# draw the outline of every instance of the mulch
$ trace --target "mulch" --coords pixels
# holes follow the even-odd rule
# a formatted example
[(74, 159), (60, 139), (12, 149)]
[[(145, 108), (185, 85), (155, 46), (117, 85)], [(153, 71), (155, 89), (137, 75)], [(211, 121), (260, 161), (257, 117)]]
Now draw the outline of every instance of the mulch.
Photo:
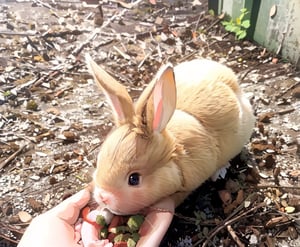
[(207, 1), (157, 1), (155, 5), (147, 1), (102, 1), (100, 5), (75, 1), (47, 1), (35, 0), (30, 2), (10, 2), (0, 5), (0, 176), (0, 246), (16, 246), (31, 218), (51, 208), (89, 183), (99, 147), (112, 126), (110, 110), (103, 96), (94, 84), (84, 62), (84, 54), (88, 53), (110, 73), (126, 86), (135, 100), (162, 64), (168, 61), (174, 64), (200, 57), (212, 59), (228, 65), (238, 74), (243, 89), (250, 99), (257, 117), (257, 123), (250, 141), (240, 155), (233, 160), (225, 178), (215, 182), (207, 181), (186, 200), (177, 210), (170, 228), (160, 246), (293, 246), (299, 246), (300, 202), (300, 137), (299, 133), (300, 111), (300, 78), (297, 69), (277, 52), (270, 51), (252, 41), (235, 39), (234, 34), (226, 32), (222, 24), (223, 16), (216, 16), (207, 8)]

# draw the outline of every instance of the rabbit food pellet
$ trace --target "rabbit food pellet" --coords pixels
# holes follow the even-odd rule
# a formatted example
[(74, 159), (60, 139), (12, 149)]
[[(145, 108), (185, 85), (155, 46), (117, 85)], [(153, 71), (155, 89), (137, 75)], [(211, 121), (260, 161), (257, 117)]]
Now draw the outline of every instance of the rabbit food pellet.
[(109, 239), (110, 242), (114, 243), (114, 247), (134, 247), (137, 243), (140, 238), (140, 236), (138, 232), (141, 226), (144, 221), (144, 215), (135, 215), (127, 217), (119, 216), (114, 216), (110, 224), (107, 225), (103, 216), (99, 214), (96, 219), (96, 223), (101, 227), (99, 235), (99, 239)]

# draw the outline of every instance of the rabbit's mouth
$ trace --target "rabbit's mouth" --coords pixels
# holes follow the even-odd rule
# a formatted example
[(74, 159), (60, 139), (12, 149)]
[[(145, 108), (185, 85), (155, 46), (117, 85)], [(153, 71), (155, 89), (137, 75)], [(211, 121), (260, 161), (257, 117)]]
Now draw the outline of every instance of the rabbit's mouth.
[(140, 212), (137, 210), (131, 210), (132, 207), (127, 205), (118, 202), (118, 201), (114, 195), (96, 186), (94, 188), (94, 195), (93, 197), (97, 204), (102, 208), (104, 208), (108, 210), (112, 213), (116, 215), (130, 215), (135, 214)]
[(118, 206), (107, 205), (102, 203), (102, 204), (99, 205), (102, 207), (103, 207), (112, 213), (112, 214), (117, 215), (124, 216), (129, 215), (133, 215), (142, 213), (143, 215), (147, 210), (148, 212), (148, 208), (144, 208), (140, 210), (126, 210), (116, 207)]
[(127, 211), (127, 213), (123, 212), (120, 210), (115, 210), (108, 207), (105, 208), (110, 211), (112, 214), (117, 215), (123, 215), (121, 216), (129, 215), (133, 215), (138, 213), (140, 212), (132, 212), (128, 213)]
[(95, 209), (99, 208), (107, 210), (111, 213), (115, 215), (125, 216), (127, 215), (131, 215), (139, 213), (146, 211), (144, 210), (138, 211), (131, 213), (132, 212), (128, 213), (128, 212), (126, 213), (121, 210), (116, 209), (112, 209), (109, 205), (107, 205), (100, 201), (100, 203), (94, 198), (93, 198), (89, 201), (88, 205), (91, 209)]

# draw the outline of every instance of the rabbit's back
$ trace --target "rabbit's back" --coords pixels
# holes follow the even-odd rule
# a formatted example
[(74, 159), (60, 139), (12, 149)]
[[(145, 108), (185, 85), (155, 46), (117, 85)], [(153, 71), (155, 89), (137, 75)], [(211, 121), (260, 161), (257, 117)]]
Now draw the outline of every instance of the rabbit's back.
[(177, 88), (177, 106), (176, 108), (187, 112), (197, 118), (201, 123), (207, 127), (211, 127), (217, 130), (227, 128), (228, 126), (237, 127), (237, 122), (240, 112), (240, 105), (237, 96), (240, 92), (239, 86), (235, 75), (232, 70), (225, 66), (213, 61), (201, 59), (183, 63), (174, 68), (175, 77)]
[(225, 165), (229, 159), (238, 154), (251, 135), (254, 123), (254, 118), (250, 104), (241, 91), (236, 76), (232, 70), (225, 66), (213, 61), (200, 59), (180, 64), (174, 68), (175, 77), (177, 88), (177, 105), (176, 109), (186, 112), (196, 118), (202, 126), (218, 140), (218, 145), (222, 154), (222, 158), (220, 158), (218, 166)]
[(240, 92), (238, 81), (236, 76), (234, 72), (230, 68), (215, 61), (210, 60), (206, 59), (195, 59), (195, 60), (184, 62), (177, 65), (174, 69), (176, 84), (180, 86), (181, 84), (189, 86), (194, 85), (199, 86), (200, 83), (204, 83), (209, 81), (213, 81), (224, 82), (235, 92)]

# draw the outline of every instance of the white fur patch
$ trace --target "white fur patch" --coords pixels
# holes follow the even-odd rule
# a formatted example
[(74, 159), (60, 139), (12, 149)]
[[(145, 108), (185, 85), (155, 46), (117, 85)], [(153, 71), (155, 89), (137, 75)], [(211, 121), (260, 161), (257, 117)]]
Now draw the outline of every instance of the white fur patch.
[(224, 179), (227, 173), (227, 169), (228, 169), (230, 165), (229, 161), (228, 164), (224, 166), (218, 170), (211, 176), (211, 180), (214, 181), (216, 181), (218, 179)]

